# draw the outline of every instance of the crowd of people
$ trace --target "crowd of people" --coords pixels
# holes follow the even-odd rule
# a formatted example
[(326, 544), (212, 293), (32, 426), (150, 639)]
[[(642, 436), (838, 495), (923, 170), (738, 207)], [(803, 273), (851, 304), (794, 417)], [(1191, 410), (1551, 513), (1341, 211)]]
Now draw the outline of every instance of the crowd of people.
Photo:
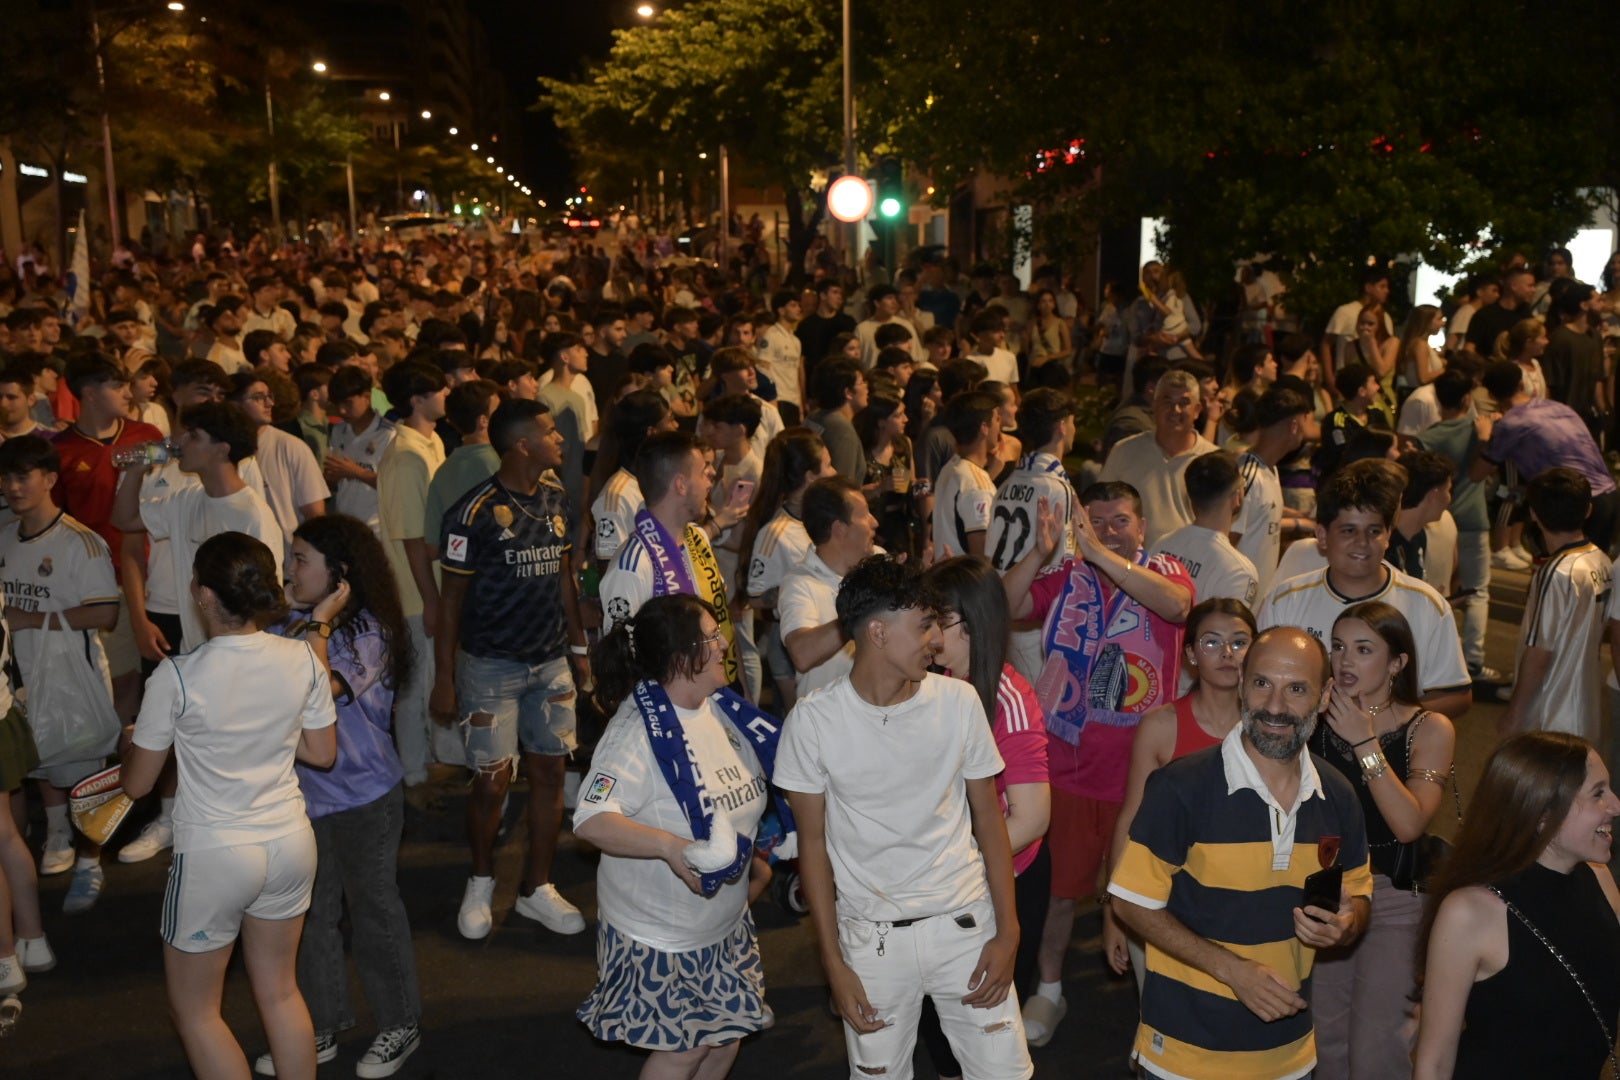
[[(1612, 1055), (1620, 989), (1620, 896), (1608, 871), (1620, 718), (1604, 712), (1602, 643), (1620, 638), (1612, 574), (1620, 501), (1606, 450), (1615, 420), (1615, 282), (1581, 284), (1559, 250), (1539, 277), (1519, 258), (1468, 284), (1456, 312), (1418, 304), (1396, 335), (1386, 270), (1374, 269), (1314, 339), (1247, 267), (1241, 316), (1215, 336), (1174, 270), (1150, 261), (1134, 289), (1111, 285), (1095, 318), (1050, 265), (1032, 281), (934, 258), (852, 279), (818, 246), (790, 288), (749, 267), (659, 267), (638, 246), (435, 237), (332, 247), (198, 246), (181, 262), (130, 249), (74, 304), (39, 265), (0, 269), (0, 569), (5, 601), (0, 706), (0, 995), (53, 968), (36, 877), (72, 872), (63, 911), (90, 912), (106, 886), (101, 833), (74, 814), (74, 790), (119, 755), (124, 796), (155, 799), (153, 816), (113, 848), (126, 864), (172, 852), (159, 933), (180, 1041), (199, 1077), (245, 1077), (250, 1062), (219, 1012), (227, 964), (239, 937), (268, 1041), (256, 1073), (311, 1078), (353, 1024), (348, 960), (379, 1027), (356, 1075), (392, 1076), (422, 1043), (422, 1005), (396, 864), (406, 811), (443, 812), (435, 764), (465, 775), (468, 867), (456, 924), (467, 940), (489, 936), (503, 808), (521, 776), (527, 832), (515, 912), (562, 936), (585, 932), (588, 918), (551, 880), (563, 831), (600, 851), (594, 917), (600, 978), (576, 1015), (590, 1035), (646, 1051), (644, 1078), (723, 1078), (745, 1038), (773, 1024), (751, 905), (792, 860), (855, 1077), (908, 1075), (919, 1038), (942, 1078), (1023, 1079), (1069, 1012), (1064, 969), (1084, 905), (1101, 905), (1106, 962), (1138, 983), (1137, 1067), (1157, 1077), (1596, 1076)], [(1499, 742), (1465, 811), (1453, 768), (1458, 723), (1479, 696), (1500, 699)], [(1532, 571), (1512, 672), (1485, 662), (1492, 574)], [(1121, 391), (1104, 429), (1077, 432), (1077, 395)], [(1455, 848), (1432, 834), (1455, 807)]]

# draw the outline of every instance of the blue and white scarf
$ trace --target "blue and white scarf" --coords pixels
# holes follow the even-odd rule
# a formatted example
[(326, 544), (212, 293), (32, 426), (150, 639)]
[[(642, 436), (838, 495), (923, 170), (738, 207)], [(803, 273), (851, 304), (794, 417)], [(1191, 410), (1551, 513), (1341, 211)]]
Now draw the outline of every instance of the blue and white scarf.
[[(655, 760), (689, 823), (694, 841), (709, 841), (715, 817), (714, 804), (702, 776), (694, 752), (686, 738), (679, 715), (661, 684), (645, 679), (636, 685), (632, 695), (644, 725)], [(736, 693), (723, 688), (711, 697), (721, 715), (735, 728), (740, 737), (751, 743), (768, 781), (773, 776), (777, 746), (781, 735), (781, 724)], [(737, 880), (747, 872), (753, 853), (753, 838), (737, 834), (737, 858), (723, 870), (699, 875), (703, 896), (714, 896), (724, 884)], [(772, 787), (772, 794), (783, 828), (791, 834), (794, 820), (784, 798)]]
[[(1132, 599), (1122, 588), (1116, 588), (1105, 606), (1100, 574), (1091, 563), (1076, 559), (1067, 566), (1065, 584), (1044, 629), (1042, 643), (1047, 658), (1035, 687), (1048, 733), (1072, 745), (1078, 745), (1082, 729), (1089, 720), (1120, 723), (1126, 671), (1121, 643), (1104, 644), (1118, 614)], [(1139, 550), (1133, 560), (1139, 565), (1147, 565), (1146, 552)]]

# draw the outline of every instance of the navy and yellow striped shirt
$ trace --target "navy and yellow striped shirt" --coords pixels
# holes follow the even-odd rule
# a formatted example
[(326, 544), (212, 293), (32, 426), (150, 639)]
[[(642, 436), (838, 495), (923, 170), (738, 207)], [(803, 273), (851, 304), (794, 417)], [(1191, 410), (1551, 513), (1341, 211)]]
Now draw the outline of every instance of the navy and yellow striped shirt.
[[(1295, 937), (1292, 910), (1301, 905), (1305, 878), (1322, 867), (1318, 842), (1336, 837), (1349, 894), (1370, 897), (1373, 889), (1362, 811), (1350, 784), (1338, 773), (1303, 756), (1300, 797), (1293, 808), (1280, 808), (1262, 790), (1242, 747), (1240, 725), (1221, 745), (1174, 761), (1150, 776), (1124, 853), (1109, 885), (1110, 894), (1150, 909), (1167, 909), (1193, 933), (1274, 971), (1309, 1000), (1309, 979), (1315, 951)], [(1285, 1080), (1306, 1075), (1315, 1065), (1316, 1051), (1309, 1009), (1269, 1024), (1251, 1013), (1226, 985), (1149, 944), (1136, 1047), (1142, 1066), (1154, 1076), (1195, 1080)]]

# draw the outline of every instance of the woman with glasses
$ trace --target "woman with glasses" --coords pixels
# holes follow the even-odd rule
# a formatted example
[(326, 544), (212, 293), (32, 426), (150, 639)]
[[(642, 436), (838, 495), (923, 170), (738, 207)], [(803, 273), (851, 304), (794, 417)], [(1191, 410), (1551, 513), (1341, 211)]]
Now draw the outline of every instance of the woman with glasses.
[[(1185, 626), (1184, 664), (1196, 680), (1191, 690), (1174, 702), (1144, 714), (1134, 736), (1125, 794), (1111, 847), (1115, 861), (1126, 847), (1130, 826), (1141, 802), (1148, 776), (1173, 760), (1217, 745), (1239, 723), (1241, 711), (1240, 685), (1244, 658), (1257, 630), (1256, 618), (1244, 603), (1227, 597), (1203, 601), (1190, 610)], [(1141, 944), (1129, 938), (1123, 925), (1113, 916), (1104, 896), (1104, 957), (1118, 975), (1134, 968), (1140, 994), (1145, 974), (1145, 957)]]
[(1416, 1031), (1411, 995), (1427, 868), (1417, 862), (1426, 830), (1441, 805), (1450, 778), (1455, 735), (1448, 717), (1419, 705), (1421, 685), (1411, 627), (1400, 611), (1380, 601), (1355, 603), (1340, 614), (1331, 631), (1332, 693), (1309, 744), (1314, 757), (1341, 772), (1354, 785), (1363, 808), (1375, 884), (1372, 916), (1364, 934), (1349, 948), (1319, 951), (1312, 973), (1312, 1017), (1317, 1039), (1319, 1080), (1378, 1080), (1411, 1077), (1411, 1057)]
[(735, 1060), (739, 1040), (769, 1024), (756, 932), (748, 908), (752, 840), (766, 806), (769, 765), (774, 761), (776, 722), (725, 689), (724, 641), (710, 606), (689, 594), (653, 597), (597, 644), (592, 660), (602, 707), (616, 710), (596, 750), (575, 811), (574, 834), (603, 851), (598, 871), (598, 983), (576, 1014), (595, 1037), (651, 1051), (640, 1073), (643, 1080), (726, 1076)]

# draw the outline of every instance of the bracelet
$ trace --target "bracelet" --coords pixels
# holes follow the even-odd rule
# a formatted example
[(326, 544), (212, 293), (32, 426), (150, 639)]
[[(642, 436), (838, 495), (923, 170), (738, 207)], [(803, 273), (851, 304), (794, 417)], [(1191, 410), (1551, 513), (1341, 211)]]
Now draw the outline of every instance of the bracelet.
[(1364, 780), (1376, 779), (1384, 775), (1388, 767), (1388, 763), (1381, 750), (1375, 750), (1371, 753), (1360, 757), (1359, 761)]
[(312, 620), (304, 627), (304, 633), (308, 633), (312, 631), (317, 632), (322, 639), (330, 639), (333, 632), (333, 628), (331, 624), (326, 622)]
[(1374, 735), (1355, 743), (1351, 744), (1352, 750), (1370, 742), (1376, 741), (1377, 737), (1378, 736)]
[(589, 655), (589, 649), (587, 645), (579, 644), (571, 644), (569, 648), (572, 655), (583, 657)]

